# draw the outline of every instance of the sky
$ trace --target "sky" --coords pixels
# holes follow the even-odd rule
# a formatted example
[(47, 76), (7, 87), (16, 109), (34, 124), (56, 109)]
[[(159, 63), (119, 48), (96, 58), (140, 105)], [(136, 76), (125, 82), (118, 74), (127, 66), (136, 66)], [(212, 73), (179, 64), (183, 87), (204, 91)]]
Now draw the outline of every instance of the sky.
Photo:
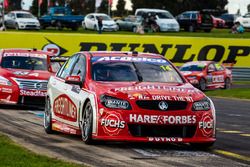
[[(229, 13), (237, 13), (237, 12), (239, 8), (241, 13), (243, 16), (246, 12), (247, 14), (247, 5), (250, 4), (250, 0), (228, 0), (229, 4), (225, 7), (228, 9)], [(32, 3), (32, 0), (21, 0), (23, 1), (22, 5), (24, 7), (22, 8), (27, 10)], [(125, 8), (129, 10), (132, 10), (132, 5), (130, 0), (125, 0), (126, 2), (126, 4)], [(112, 10), (115, 10), (116, 9), (116, 5), (118, 0), (113, 0)], [(99, 3), (100, 5), (101, 0), (96, 0), (98, 6)]]

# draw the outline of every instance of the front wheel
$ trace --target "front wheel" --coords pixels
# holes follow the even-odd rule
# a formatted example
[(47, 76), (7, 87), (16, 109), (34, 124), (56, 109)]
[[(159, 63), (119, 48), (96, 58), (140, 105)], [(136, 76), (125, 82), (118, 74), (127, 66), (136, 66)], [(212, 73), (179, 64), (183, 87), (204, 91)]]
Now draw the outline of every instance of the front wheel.
[(231, 82), (229, 78), (226, 78), (225, 80), (223, 89), (230, 89), (231, 87)]
[(206, 80), (203, 78), (201, 78), (199, 84), (199, 88), (201, 91), (205, 91), (206, 87)]
[(18, 30), (19, 30), (19, 26), (17, 22), (15, 25), (15, 29)]
[(55, 131), (52, 130), (52, 118), (51, 107), (50, 100), (47, 96), (45, 103), (44, 119), (44, 128), (46, 132), (46, 133), (51, 134)]
[(92, 131), (93, 115), (93, 110), (90, 102), (91, 101), (87, 102), (86, 107), (85, 107), (82, 115), (82, 119), (80, 123), (80, 127), (81, 131), (82, 139), (85, 143), (86, 144), (91, 144), (93, 143), (92, 136)]

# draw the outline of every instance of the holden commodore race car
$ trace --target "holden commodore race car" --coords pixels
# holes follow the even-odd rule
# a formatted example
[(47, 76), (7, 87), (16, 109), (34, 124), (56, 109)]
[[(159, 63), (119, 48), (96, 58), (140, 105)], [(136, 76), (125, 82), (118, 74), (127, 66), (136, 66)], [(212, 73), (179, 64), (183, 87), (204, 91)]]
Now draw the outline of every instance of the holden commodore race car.
[(188, 81), (193, 85), (203, 91), (207, 89), (211, 89), (220, 88), (228, 89), (231, 87), (232, 83), (232, 72), (224, 66), (212, 61), (197, 61), (193, 62), (188, 62), (179, 68), (181, 72)]
[(50, 76), (54, 74), (60, 67), (59, 63), (55, 63), (51, 62), (53, 54), (48, 52), (38, 51), (35, 49), (2, 49), (0, 52), (0, 104), (4, 104), (31, 105), (41, 105), (45, 103), (45, 98), (47, 90), (47, 83)]
[(205, 148), (210, 146), (216, 141), (215, 132), (216, 121), (214, 104), (205, 94), (187, 82), (172, 64), (161, 56), (156, 54), (137, 53), (125, 52), (79, 52), (70, 57), (66, 63), (62, 66), (55, 76), (51, 77), (48, 83), (48, 91), (46, 99), (44, 119), (44, 127), (46, 132), (50, 134), (56, 131), (70, 134), (81, 135), (84, 142), (88, 145), (96, 140), (144, 142), (187, 143)]

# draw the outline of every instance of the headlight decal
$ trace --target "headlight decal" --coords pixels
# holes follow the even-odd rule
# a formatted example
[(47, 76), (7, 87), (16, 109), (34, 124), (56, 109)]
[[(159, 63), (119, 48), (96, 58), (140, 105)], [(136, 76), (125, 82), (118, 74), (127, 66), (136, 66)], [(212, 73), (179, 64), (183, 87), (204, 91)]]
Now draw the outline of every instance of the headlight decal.
[(205, 98), (199, 101), (194, 102), (192, 108), (193, 111), (207, 111), (211, 109), (211, 104), (209, 100), (210, 99)]
[(124, 100), (109, 96), (105, 95), (102, 95), (100, 98), (101, 102), (104, 106), (108, 108), (119, 109), (130, 110), (131, 108), (131, 107), (128, 101)]
[(7, 78), (0, 76), (0, 85), (11, 86), (12, 84)]

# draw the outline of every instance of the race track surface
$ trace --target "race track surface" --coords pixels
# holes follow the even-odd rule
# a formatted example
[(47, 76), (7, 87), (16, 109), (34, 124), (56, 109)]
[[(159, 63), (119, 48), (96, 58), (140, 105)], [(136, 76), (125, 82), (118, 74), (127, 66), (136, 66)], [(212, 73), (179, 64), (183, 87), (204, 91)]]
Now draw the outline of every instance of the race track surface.
[(184, 145), (158, 144), (111, 143), (107, 142), (101, 142), (95, 145), (85, 145), (79, 136), (72, 136), (59, 133), (51, 135), (46, 134), (43, 128), (43, 112), (36, 109), (26, 108), (19, 109), (16, 107), (11, 107), (1, 106), (0, 111), (0, 132), (8, 135), (16, 142), (37, 153), (53, 157), (84, 164), (91, 166), (135, 166), (139, 167), (168, 166), (185, 166), (189, 167), (212, 166), (250, 166), (250, 101), (243, 101), (217, 98), (213, 98), (217, 112), (217, 141), (213, 149), (206, 151), (195, 150), (188, 146)]

